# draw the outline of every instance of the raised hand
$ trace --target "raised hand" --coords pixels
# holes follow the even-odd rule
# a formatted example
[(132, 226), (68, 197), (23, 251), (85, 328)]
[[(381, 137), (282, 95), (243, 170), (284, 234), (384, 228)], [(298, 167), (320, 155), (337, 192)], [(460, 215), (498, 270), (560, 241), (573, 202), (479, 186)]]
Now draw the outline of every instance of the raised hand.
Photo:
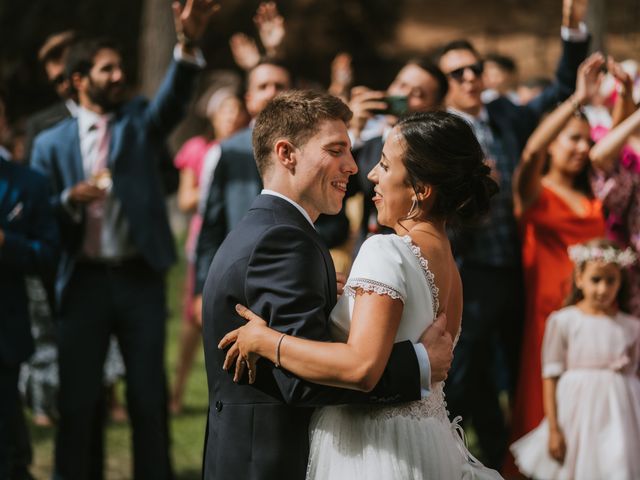
[(578, 70), (576, 84), (576, 89), (574, 95), (575, 99), (581, 104), (588, 102), (598, 93), (603, 74), (602, 70), (605, 60), (601, 53), (596, 52), (583, 61)]
[(260, 40), (265, 49), (266, 53), (270, 56), (276, 55), (278, 49), (282, 43), (286, 32), (283, 18), (278, 11), (275, 2), (262, 2), (259, 6), (253, 19), (258, 31)]
[(630, 92), (633, 88), (633, 80), (631, 76), (624, 70), (620, 64), (615, 61), (613, 57), (609, 56), (607, 59), (607, 70), (619, 83), (625, 90)]
[(387, 104), (383, 101), (385, 93), (381, 91), (374, 91), (362, 86), (356, 86), (351, 91), (351, 99), (348, 106), (352, 110), (353, 114), (349, 127), (357, 138), (365, 125), (367, 120), (373, 116), (372, 111), (379, 110), (386, 110)]
[(195, 42), (201, 38), (205, 31), (211, 18), (220, 8), (220, 4), (213, 0), (186, 0), (184, 6), (179, 2), (173, 2), (172, 7), (174, 15), (174, 22), (180, 43)]
[(588, 6), (588, 0), (563, 0), (563, 4), (562, 25), (569, 28), (578, 28), (579, 24), (585, 21), (586, 14)]
[(260, 62), (260, 54), (257, 46), (254, 40), (243, 33), (235, 33), (230, 39), (229, 44), (234, 60), (239, 67), (246, 71), (250, 70)]
[(453, 357), (453, 342), (451, 336), (446, 329), (447, 322), (445, 313), (441, 313), (432, 324), (425, 331), (421, 336), (420, 341), (425, 347), (428, 354), (431, 371), (431, 378), (433, 384), (445, 380), (449, 371)]
[(342, 51), (336, 55), (331, 65), (331, 83), (328, 90), (331, 94), (346, 100), (348, 92), (353, 80), (352, 59), (351, 55)]

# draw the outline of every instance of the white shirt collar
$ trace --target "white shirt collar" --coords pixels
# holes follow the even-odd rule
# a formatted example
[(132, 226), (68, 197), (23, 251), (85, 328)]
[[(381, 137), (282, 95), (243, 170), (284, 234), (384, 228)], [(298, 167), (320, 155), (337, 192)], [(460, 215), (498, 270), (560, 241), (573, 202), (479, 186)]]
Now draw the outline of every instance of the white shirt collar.
[(7, 161), (11, 161), (12, 157), (11, 153), (4, 147), (1, 144), (0, 147), (0, 161), (4, 160)]
[(311, 218), (304, 208), (286, 196), (278, 192), (272, 190), (266, 189), (262, 189), (261, 194), (271, 195), (278, 197), (288, 202), (296, 208), (306, 219), (310, 223), (312, 227), (316, 228), (315, 227)]
[(478, 121), (489, 123), (489, 118), (488, 113), (485, 105), (482, 105), (479, 113), (476, 117), (469, 114), (456, 109), (452, 107), (448, 107), (447, 110), (450, 113), (456, 114), (468, 122), (468, 123), (473, 124)]
[(79, 105), (72, 99), (68, 99), (64, 102), (67, 109), (72, 117), (77, 117), (78, 115)]
[(105, 117), (109, 120), (115, 115), (112, 113), (104, 115), (100, 115), (93, 111), (89, 110), (82, 106), (78, 106), (77, 111), (77, 116), (79, 129), (81, 137), (87, 134), (96, 124), (100, 119)]

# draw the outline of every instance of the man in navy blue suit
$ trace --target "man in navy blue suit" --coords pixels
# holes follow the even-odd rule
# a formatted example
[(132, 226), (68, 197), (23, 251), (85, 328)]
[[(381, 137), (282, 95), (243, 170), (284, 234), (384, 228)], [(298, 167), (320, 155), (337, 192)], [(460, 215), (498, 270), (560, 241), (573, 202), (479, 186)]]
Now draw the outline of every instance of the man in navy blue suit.
[(48, 201), (47, 182), (43, 176), (25, 167), (12, 163), (0, 153), (0, 478), (30, 478), (24, 464), (17, 461), (25, 462), (29, 459), (17, 459), (13, 450), (19, 445), (24, 449), (24, 442), (16, 438), (16, 433), (26, 431), (17, 389), (19, 366), (32, 354), (34, 347), (31, 335), (25, 281), (25, 275), (51, 274), (55, 268), (59, 243), (58, 229)]
[(133, 476), (138, 479), (166, 479), (171, 477), (164, 357), (166, 312), (164, 274), (176, 257), (167, 218), (161, 181), (157, 169), (168, 134), (183, 116), (196, 78), (204, 62), (194, 43), (200, 38), (217, 6), (212, 0), (187, 0), (184, 6), (173, 3), (179, 42), (164, 80), (152, 102), (140, 97), (126, 101), (121, 55), (117, 47), (108, 40), (78, 41), (69, 52), (67, 70), (78, 96), (80, 106), (77, 117), (64, 120), (35, 139), (31, 164), (46, 174), (52, 186), (51, 201), (62, 233), (62, 254), (56, 283), (59, 323), (60, 418), (56, 439), (55, 478), (68, 479), (102, 478), (102, 439), (95, 431), (101, 431), (103, 419), (96, 414), (101, 396), (102, 370), (110, 336), (113, 332), (118, 339), (126, 367), (127, 401), (133, 432)]

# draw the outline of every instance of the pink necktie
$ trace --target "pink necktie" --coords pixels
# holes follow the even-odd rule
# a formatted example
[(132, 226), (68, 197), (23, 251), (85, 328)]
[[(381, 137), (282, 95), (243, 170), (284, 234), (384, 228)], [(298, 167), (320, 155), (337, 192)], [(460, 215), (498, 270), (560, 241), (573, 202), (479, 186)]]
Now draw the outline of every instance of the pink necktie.
[[(86, 208), (85, 233), (83, 248), (84, 254), (89, 257), (96, 257), (100, 255), (101, 251), (101, 237), (105, 202), (105, 198), (100, 198), (95, 200), (88, 204)], [(93, 176), (106, 168), (108, 159), (108, 154), (110, 139), (110, 132), (108, 126), (108, 119), (105, 117), (101, 117), (94, 125), (97, 137), (96, 150), (92, 171)]]

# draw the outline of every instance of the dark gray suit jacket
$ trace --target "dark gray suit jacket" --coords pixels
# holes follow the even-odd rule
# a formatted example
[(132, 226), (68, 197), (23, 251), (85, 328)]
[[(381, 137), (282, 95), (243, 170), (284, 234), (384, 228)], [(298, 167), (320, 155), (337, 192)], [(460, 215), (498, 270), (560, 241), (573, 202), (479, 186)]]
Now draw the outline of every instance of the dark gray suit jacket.
[(213, 479), (305, 479), (309, 442), (309, 420), (315, 406), (350, 403), (394, 403), (420, 399), (419, 367), (412, 344), (404, 341), (395, 345), (383, 377), (371, 394), (316, 385), (302, 380), (264, 360), (258, 362), (256, 384), (234, 384), (231, 373), (222, 370), (224, 353), (215, 347), (225, 334), (245, 323), (235, 312), (235, 303), (242, 303), (267, 320), (271, 327), (284, 333), (315, 340), (330, 341), (328, 317), (336, 302), (335, 270), (329, 253), (316, 231), (296, 208), (285, 200), (271, 195), (260, 195), (255, 200), (248, 213), (222, 243), (212, 263), (204, 289), (203, 335), (209, 392), (209, 413), (205, 446), (204, 479)]

